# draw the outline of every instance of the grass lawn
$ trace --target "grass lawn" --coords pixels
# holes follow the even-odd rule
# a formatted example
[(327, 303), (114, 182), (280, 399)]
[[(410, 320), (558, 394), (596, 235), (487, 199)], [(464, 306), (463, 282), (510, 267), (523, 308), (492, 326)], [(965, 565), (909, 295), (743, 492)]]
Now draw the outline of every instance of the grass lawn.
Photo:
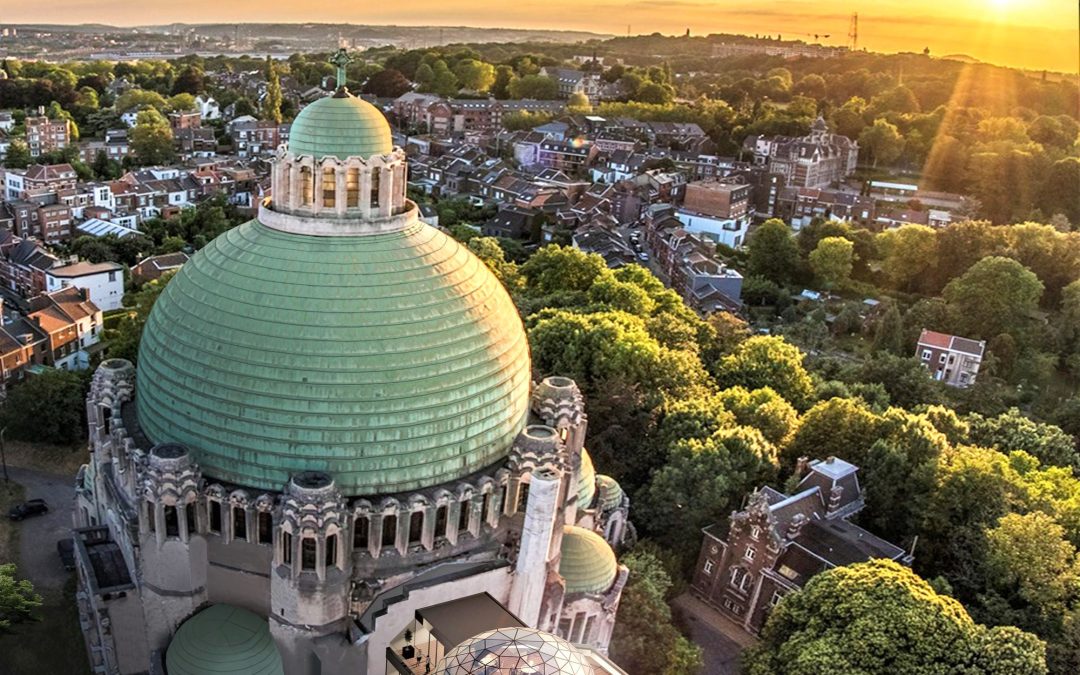
[[(73, 574), (62, 591), (53, 591), (43, 594), (43, 603), (36, 613), (37, 621), (15, 625), (9, 634), (0, 634), (0, 675), (82, 675), (89, 672), (83, 638), (78, 622), (75, 600), (75, 579)], [(5, 511), (0, 516), (0, 562), (19, 562), (19, 531), (6, 516), (6, 510), (10, 504), (24, 500), (24, 489), (19, 483), (0, 483), (0, 503)]]
[(38, 621), (14, 626), (12, 633), (0, 636), (0, 675), (82, 675), (90, 673), (83, 638), (78, 622), (75, 600), (75, 579), (73, 575), (62, 591), (52, 591), (43, 596), (43, 604), (37, 611)]
[(37, 443), (31, 443), (6, 439), (5, 444), (5, 454), (8, 465), (18, 467), (38, 470), (56, 474), (74, 476), (81, 465), (86, 463), (89, 458), (87, 446), (83, 444), (72, 446), (59, 446)]

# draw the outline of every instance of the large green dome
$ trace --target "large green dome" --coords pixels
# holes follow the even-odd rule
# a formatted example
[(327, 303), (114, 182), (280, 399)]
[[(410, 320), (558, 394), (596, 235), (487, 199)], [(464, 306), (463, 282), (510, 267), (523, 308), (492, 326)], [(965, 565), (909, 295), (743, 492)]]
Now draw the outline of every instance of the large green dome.
[(316, 236), (279, 231), (252, 220), (218, 237), (183, 266), (155, 304), (144, 330), (137, 369), (137, 411), (142, 430), (153, 443), (178, 442), (189, 446), (207, 476), (248, 486), (280, 491), (293, 473), (310, 470), (329, 472), (347, 495), (379, 494), (415, 489), (455, 480), (501, 460), (526, 420), (530, 373), (527, 341), (520, 318), (506, 290), (483, 262), (447, 235), (415, 220), (399, 231), (359, 236)]
[(288, 149), (296, 155), (312, 155), (318, 160), (330, 155), (342, 159), (351, 156), (369, 157), (373, 155), (389, 153), (393, 148), (391, 132), (388, 122), (380, 111), (367, 102), (348, 94), (343, 94), (318, 99), (303, 109), (291, 125)]

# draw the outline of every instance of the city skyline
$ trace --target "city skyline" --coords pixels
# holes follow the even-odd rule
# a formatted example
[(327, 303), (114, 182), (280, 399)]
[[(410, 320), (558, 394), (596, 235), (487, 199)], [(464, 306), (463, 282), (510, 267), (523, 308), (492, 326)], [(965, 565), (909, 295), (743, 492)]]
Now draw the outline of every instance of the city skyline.
[(1039, 70), (1045, 69), (1071, 73), (1080, 72), (1080, 46), (1074, 38), (1080, 15), (1077, 5), (1061, 0), (1038, 0), (1022, 3), (1012, 0), (964, 0), (944, 6), (924, 0), (879, 2), (870, 7), (830, 0), (814, 3), (798, 0), (767, 2), (693, 0), (571, 3), (561, 0), (545, 3), (528, 2), (500, 8), (497, 14), (486, 0), (467, 0), (449, 5), (428, 0), (419, 0), (409, 5), (358, 10), (343, 2), (328, 2), (319, 7), (263, 9), (246, 0), (223, 5), (197, 0), (174, 9), (136, 5), (120, 0), (101, 3), (84, 0), (66, 0), (58, 9), (24, 6), (10, 9), (5, 16), (10, 23), (55, 23), (60, 16), (65, 24), (96, 23), (124, 26), (224, 22), (385, 24), (579, 30), (619, 35), (655, 32), (678, 34), (689, 29), (692, 35), (715, 33), (767, 34), (837, 45), (846, 45), (851, 12), (859, 11), (859, 46), (873, 51), (889, 52), (930, 50), (932, 55), (965, 55), (995, 64)]

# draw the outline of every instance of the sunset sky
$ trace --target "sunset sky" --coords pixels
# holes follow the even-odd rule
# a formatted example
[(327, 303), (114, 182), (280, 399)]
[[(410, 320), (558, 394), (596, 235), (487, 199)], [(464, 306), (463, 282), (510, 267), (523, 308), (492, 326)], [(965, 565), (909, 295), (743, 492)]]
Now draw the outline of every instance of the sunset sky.
[(782, 34), (785, 38), (798, 39), (809, 33), (832, 34), (824, 43), (845, 44), (850, 14), (858, 10), (860, 45), (876, 51), (919, 51), (928, 46), (934, 55), (965, 54), (991, 62), (1036, 69), (1051, 69), (1074, 73), (1080, 71), (1080, 11), (1077, 0), (878, 0), (861, 3), (831, 0), (525, 0), (510, 3), (491, 0), (411, 0), (406, 3), (375, 3), (352, 0), (323, 0), (313, 3), (279, 3), (266, 0), (186, 0), (182, 2), (115, 0), (56, 0), (46, 3), (6, 3), (2, 23), (107, 23), (117, 25), (228, 22), (346, 22), (351, 23), (584, 29), (604, 33), (625, 34), (629, 23), (632, 33), (682, 33), (687, 27), (695, 34), (719, 32)]

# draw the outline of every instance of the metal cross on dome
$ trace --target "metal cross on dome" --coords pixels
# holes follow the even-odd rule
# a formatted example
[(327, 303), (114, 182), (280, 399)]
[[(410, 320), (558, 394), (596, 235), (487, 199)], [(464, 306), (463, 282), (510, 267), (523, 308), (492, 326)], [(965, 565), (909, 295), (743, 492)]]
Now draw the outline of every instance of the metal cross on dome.
[(339, 48), (335, 54), (327, 60), (336, 67), (336, 84), (339, 89), (345, 86), (347, 77), (346, 72), (347, 67), (353, 60), (348, 54), (345, 48)]

